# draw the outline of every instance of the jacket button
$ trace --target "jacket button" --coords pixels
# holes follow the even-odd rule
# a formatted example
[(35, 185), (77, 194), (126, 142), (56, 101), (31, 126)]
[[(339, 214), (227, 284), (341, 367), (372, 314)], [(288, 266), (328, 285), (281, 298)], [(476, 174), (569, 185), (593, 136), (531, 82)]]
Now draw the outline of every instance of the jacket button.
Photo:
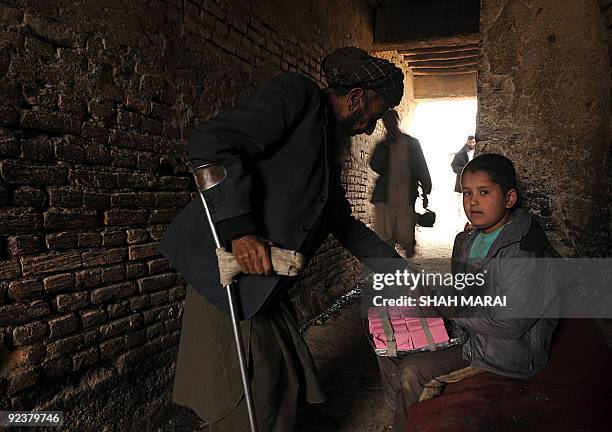
[(304, 232), (308, 232), (310, 229), (309, 225), (304, 224), (304, 225), (301, 226), (301, 230)]
[(326, 195), (321, 194), (318, 198), (320, 202), (325, 202), (327, 199)]

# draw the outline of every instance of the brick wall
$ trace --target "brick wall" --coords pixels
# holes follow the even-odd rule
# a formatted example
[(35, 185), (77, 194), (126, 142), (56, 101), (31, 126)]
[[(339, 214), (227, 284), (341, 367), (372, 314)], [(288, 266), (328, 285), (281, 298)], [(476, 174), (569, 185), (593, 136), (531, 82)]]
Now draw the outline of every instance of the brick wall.
[[(66, 411), (66, 430), (146, 430), (155, 423), (169, 401), (181, 321), (185, 282), (157, 253), (156, 243), (175, 214), (189, 202), (192, 181), (185, 164), (186, 139), (193, 127), (239, 101), (281, 70), (299, 70), (320, 82), (319, 61), (324, 54), (339, 46), (352, 45), (368, 48), (372, 37), (370, 12), (360, 0), (329, 2), (173, 0), (42, 1), (4, 0), (0, 13), (0, 254), (0, 409), (29, 409), (36, 407)], [(309, 295), (294, 295), (302, 318), (308, 318), (354, 279), (355, 264), (332, 239), (324, 245), (301, 283)], [(361, 139), (347, 163), (346, 178), (351, 201), (358, 216), (369, 222), (366, 163), (371, 141)]]

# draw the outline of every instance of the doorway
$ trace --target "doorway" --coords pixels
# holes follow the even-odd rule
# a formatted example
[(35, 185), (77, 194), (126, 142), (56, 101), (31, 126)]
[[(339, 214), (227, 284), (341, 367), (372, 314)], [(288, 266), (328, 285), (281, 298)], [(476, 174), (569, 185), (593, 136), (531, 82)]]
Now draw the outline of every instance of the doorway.
[[(467, 220), (462, 208), (460, 194), (454, 191), (456, 176), (450, 166), (455, 153), (461, 149), (469, 135), (474, 135), (476, 126), (477, 98), (471, 97), (428, 100), (417, 100), (415, 111), (407, 128), (408, 133), (420, 141), (432, 180), (432, 192), (429, 197), (429, 208), (436, 213), (436, 222), (433, 228), (417, 227), (416, 235), (418, 256), (436, 258), (449, 257), (455, 235), (462, 230)], [(416, 204), (415, 210), (420, 213), (423, 211), (420, 198)]]

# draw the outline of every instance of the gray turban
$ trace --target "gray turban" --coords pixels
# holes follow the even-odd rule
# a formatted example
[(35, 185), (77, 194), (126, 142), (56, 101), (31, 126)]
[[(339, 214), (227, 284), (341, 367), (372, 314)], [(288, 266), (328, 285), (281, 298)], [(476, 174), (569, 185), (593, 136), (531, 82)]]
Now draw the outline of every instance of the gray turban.
[(380, 94), (388, 104), (390, 108), (397, 106), (401, 101), (403, 94), (403, 71), (388, 60), (371, 56), (364, 50), (354, 47), (339, 48), (323, 59), (322, 68), (329, 87), (339, 89), (349, 89), (359, 87), (370, 88)]

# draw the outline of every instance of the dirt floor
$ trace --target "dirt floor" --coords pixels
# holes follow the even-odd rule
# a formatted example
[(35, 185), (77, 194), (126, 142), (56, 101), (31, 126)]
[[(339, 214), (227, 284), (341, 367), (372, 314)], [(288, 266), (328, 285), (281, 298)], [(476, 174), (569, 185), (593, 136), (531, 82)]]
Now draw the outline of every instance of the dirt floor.
[(390, 431), (392, 412), (386, 408), (375, 355), (362, 329), (359, 303), (346, 306), (340, 315), (329, 320), (324, 325), (312, 327), (307, 331), (305, 337), (317, 364), (319, 375), (327, 394), (328, 400), (325, 404), (305, 406), (298, 417), (298, 426), (296, 430), (300, 432), (345, 432), (370, 431), (375, 432)]

